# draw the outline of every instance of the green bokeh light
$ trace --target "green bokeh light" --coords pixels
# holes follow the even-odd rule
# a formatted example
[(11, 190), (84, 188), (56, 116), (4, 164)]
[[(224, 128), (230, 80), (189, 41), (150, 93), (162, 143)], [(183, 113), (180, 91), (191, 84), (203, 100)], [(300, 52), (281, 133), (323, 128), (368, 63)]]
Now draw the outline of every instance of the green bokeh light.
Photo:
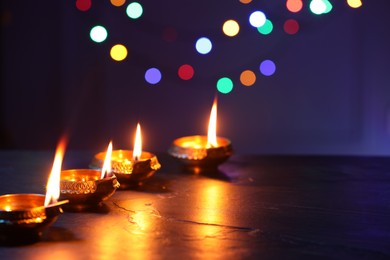
[(333, 6), (332, 5), (328, 0), (324, 0), (324, 2), (326, 6), (326, 8), (324, 12), (323, 11), (324, 14), (328, 13), (332, 10)]
[(217, 84), (216, 86), (218, 91), (224, 94), (227, 94), (231, 92), (233, 88), (233, 83), (231, 79), (226, 77), (222, 77), (224, 78), (220, 78), (217, 82)]
[(257, 28), (259, 32), (260, 33), (264, 35), (267, 35), (271, 33), (273, 29), (273, 25), (271, 21), (267, 19), (263, 26)]

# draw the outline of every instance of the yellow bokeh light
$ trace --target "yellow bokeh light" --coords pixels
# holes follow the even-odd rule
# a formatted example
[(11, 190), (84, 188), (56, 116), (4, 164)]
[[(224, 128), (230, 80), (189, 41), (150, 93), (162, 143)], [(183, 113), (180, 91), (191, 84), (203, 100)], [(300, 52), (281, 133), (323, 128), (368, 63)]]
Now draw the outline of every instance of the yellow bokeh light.
[(243, 85), (248, 86), (252, 86), (256, 81), (256, 76), (254, 72), (250, 70), (246, 70), (242, 72), (240, 76), (240, 81)]
[(347, 0), (348, 5), (353, 8), (358, 8), (362, 6), (362, 1), (360, 0)]
[(124, 5), (124, 3), (127, 1), (125, 0), (110, 0), (111, 4), (118, 7)]
[(225, 35), (232, 37), (237, 35), (239, 32), (240, 28), (238, 23), (234, 20), (228, 20), (223, 24), (223, 28), (222, 28)]
[(252, 0), (239, 0), (240, 2), (244, 4), (248, 4), (252, 2)]
[(127, 49), (124, 45), (118, 44), (116, 45), (115, 45), (111, 48), (110, 53), (111, 58), (117, 61), (121, 61), (125, 59), (126, 58), (128, 53)]

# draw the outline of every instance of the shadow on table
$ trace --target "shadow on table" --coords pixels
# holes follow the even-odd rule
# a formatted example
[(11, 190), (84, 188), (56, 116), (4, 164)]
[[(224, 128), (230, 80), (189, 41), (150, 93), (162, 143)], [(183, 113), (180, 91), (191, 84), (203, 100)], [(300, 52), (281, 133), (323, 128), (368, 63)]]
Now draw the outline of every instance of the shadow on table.
[(63, 210), (67, 212), (74, 213), (89, 213), (104, 214), (108, 214), (110, 211), (110, 209), (104, 202), (96, 205), (87, 205), (89, 204), (83, 205), (73, 205), (69, 204), (62, 206)]
[(61, 227), (50, 227), (44, 235), (43, 235), (41, 240), (45, 242), (63, 242), (76, 241), (80, 239), (77, 239), (73, 232), (65, 228)]
[(26, 246), (37, 243), (42, 242), (55, 242), (74, 241), (78, 240), (73, 233), (69, 230), (65, 228), (57, 227), (51, 227), (47, 230), (40, 236), (37, 232), (27, 232), (29, 233), (23, 232), (24, 233), (16, 232), (12, 236), (8, 236), (7, 239), (0, 239), (0, 247), (15, 247)]

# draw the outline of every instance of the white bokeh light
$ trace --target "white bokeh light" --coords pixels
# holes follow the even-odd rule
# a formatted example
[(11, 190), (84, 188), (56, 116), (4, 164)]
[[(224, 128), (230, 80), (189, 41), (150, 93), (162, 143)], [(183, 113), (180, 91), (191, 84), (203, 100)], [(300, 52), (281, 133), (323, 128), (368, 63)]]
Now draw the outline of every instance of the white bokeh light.
[(205, 37), (202, 37), (198, 39), (195, 46), (197, 51), (201, 54), (208, 54), (210, 52), (212, 48), (212, 44), (210, 40), (209, 39)]
[(309, 5), (311, 12), (317, 15), (323, 14), (326, 11), (327, 7), (324, 1), (322, 0), (312, 0)]
[(249, 18), (249, 21), (252, 26), (256, 28), (260, 27), (264, 25), (266, 21), (266, 17), (264, 13), (260, 11), (256, 11), (252, 13)]
[(98, 26), (93, 27), (90, 32), (90, 38), (95, 42), (100, 43), (106, 40), (108, 34), (106, 29), (102, 26), (98, 25)]

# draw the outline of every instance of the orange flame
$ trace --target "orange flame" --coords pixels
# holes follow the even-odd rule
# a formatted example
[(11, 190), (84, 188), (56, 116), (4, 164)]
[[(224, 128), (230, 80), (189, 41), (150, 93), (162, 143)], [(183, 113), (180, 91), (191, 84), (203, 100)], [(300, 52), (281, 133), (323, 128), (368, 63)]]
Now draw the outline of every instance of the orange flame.
[(208, 130), (208, 141), (207, 146), (216, 147), (218, 146), (217, 139), (216, 131), (217, 125), (217, 98), (215, 97), (211, 111), (210, 116)]
[(111, 140), (110, 142), (107, 149), (105, 158), (102, 169), (101, 174), (101, 179), (102, 179), (107, 176), (111, 173), (111, 160), (113, 147), (112, 142)]
[(136, 135), (134, 144), (133, 155), (133, 159), (135, 160), (139, 160), (141, 158), (142, 150), (142, 145), (141, 128), (139, 123), (137, 124)]
[(46, 188), (47, 192), (46, 193), (44, 205), (45, 207), (51, 204), (56, 203), (60, 195), (60, 178), (62, 162), (63, 159), (66, 146), (66, 142), (63, 138), (59, 143), (57, 147), (53, 164), (51, 172), (49, 177), (48, 180)]

